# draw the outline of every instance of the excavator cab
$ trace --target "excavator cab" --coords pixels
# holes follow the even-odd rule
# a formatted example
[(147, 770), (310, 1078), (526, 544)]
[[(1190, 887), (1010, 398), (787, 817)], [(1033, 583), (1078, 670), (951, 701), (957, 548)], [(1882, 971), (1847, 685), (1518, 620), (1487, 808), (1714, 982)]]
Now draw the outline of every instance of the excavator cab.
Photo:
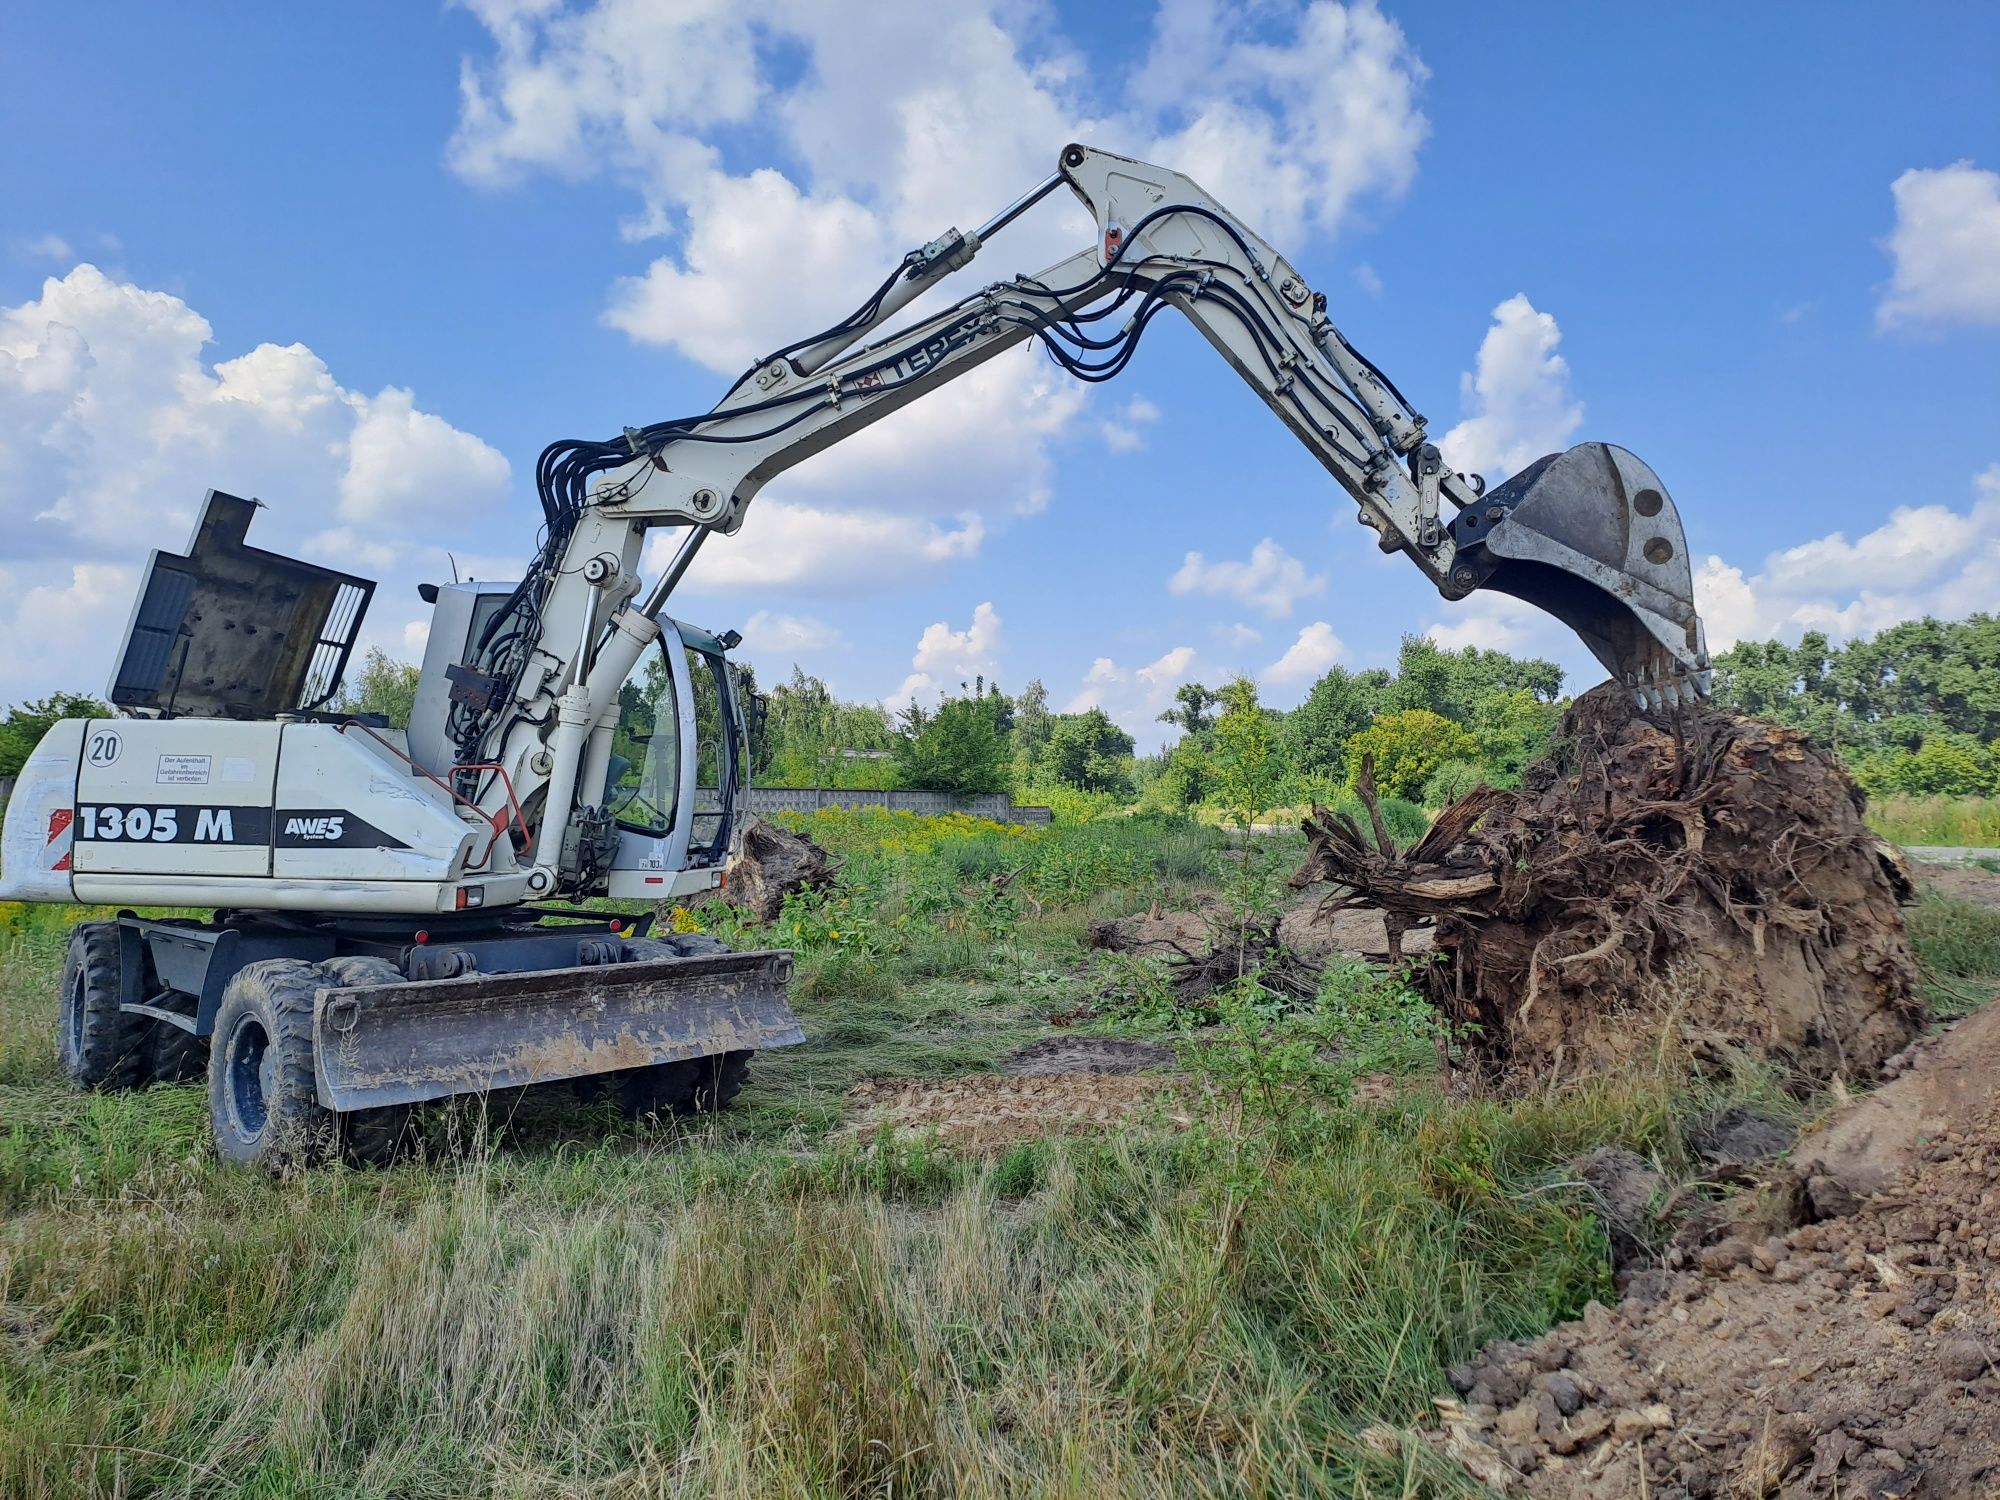
[(1684, 530), (1674, 503), (1651, 468), (1623, 448), (1594, 441), (1542, 458), (1463, 509), (1449, 527), (1457, 549), (1451, 580), (1454, 594), (1487, 588), (1522, 599), (1568, 624), (1604, 666), (1648, 708), (1669, 708), (1708, 696), (1712, 673), (1692, 590), (1692, 575)]

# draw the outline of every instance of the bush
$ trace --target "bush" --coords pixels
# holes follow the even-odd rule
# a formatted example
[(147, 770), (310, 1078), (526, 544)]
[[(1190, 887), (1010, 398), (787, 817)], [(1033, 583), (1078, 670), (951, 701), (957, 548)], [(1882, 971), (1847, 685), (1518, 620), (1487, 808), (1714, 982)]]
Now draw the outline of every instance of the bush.
[(1402, 798), (1420, 797), (1430, 777), (1448, 761), (1476, 759), (1480, 747), (1468, 731), (1433, 711), (1417, 708), (1386, 714), (1348, 741), (1345, 754), (1351, 785), (1358, 777), (1364, 756), (1373, 755), (1375, 783), (1380, 792)]
[(1435, 809), (1444, 807), (1458, 800), (1489, 779), (1485, 767), (1472, 761), (1452, 760), (1439, 767), (1425, 783), (1421, 799), (1424, 806)]

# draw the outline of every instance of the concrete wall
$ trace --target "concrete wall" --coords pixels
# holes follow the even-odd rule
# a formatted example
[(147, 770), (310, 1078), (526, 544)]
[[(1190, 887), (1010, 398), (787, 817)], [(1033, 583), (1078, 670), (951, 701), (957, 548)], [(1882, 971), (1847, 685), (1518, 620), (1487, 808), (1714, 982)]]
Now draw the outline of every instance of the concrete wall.
[(941, 792), (903, 790), (850, 790), (823, 788), (777, 788), (753, 787), (749, 793), (752, 812), (763, 816), (780, 811), (811, 812), (824, 807), (874, 806), (929, 815), (960, 811), (997, 821), (1036, 825), (1047, 825), (1053, 817), (1046, 807), (1016, 807), (1005, 793), (960, 798)]

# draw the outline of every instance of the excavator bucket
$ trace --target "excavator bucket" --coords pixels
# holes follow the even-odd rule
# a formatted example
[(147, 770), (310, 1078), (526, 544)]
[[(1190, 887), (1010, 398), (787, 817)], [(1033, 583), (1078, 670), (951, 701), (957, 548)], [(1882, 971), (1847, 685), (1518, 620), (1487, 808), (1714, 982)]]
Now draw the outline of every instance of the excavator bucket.
[(1690, 560), (1676, 506), (1651, 468), (1621, 447), (1589, 442), (1537, 461), (1460, 513), (1451, 526), (1459, 548), (1454, 582), (1510, 594), (1549, 612), (1571, 627), (1617, 680), (1632, 690), (1643, 708), (1669, 707), (1707, 697), (1712, 677), (1702, 627), (1694, 606)]

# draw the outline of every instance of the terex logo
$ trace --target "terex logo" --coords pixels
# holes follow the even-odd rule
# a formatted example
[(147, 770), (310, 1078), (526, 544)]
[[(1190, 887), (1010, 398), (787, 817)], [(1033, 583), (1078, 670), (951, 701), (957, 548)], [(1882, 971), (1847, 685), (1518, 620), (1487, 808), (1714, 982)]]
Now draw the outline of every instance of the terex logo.
[(339, 815), (322, 815), (310, 817), (288, 817), (283, 830), (287, 836), (326, 841), (338, 841), (344, 835), (344, 818)]

